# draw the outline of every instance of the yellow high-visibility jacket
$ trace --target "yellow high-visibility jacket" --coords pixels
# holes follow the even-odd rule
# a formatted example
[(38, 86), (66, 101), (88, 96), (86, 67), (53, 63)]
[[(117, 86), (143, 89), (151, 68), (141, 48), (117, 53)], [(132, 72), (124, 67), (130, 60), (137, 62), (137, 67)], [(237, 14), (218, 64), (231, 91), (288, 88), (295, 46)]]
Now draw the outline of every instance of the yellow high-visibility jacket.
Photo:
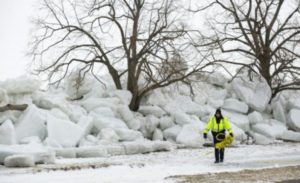
[(208, 133), (211, 129), (214, 132), (219, 132), (225, 129), (230, 133), (232, 133), (232, 129), (231, 129), (229, 121), (227, 117), (223, 117), (223, 119), (221, 119), (219, 124), (218, 124), (215, 116), (214, 116), (212, 117), (211, 117), (203, 132), (204, 133)]

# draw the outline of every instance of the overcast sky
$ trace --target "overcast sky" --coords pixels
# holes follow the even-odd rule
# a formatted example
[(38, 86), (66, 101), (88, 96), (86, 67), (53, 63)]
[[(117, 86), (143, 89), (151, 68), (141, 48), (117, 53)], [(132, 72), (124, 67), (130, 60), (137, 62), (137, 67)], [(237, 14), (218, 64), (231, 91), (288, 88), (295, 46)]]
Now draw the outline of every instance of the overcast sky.
[(30, 25), (30, 17), (33, 13), (33, 2), (37, 2), (34, 0), (0, 0), (0, 81), (9, 78), (13, 78), (25, 74), (25, 68), (29, 61), (29, 58), (26, 58), (25, 55), (27, 51), (27, 46), (29, 38)]

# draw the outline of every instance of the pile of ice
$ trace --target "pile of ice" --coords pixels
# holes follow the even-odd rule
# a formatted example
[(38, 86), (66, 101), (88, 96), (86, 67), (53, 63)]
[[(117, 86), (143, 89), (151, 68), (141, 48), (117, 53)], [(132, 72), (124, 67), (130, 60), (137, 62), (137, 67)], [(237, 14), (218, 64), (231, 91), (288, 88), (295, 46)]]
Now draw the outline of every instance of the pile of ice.
[[(202, 132), (210, 116), (214, 114), (216, 108), (221, 107), (224, 115), (229, 118), (234, 132), (236, 144), (245, 143), (251, 140), (258, 144), (266, 144), (281, 140), (300, 141), (300, 92), (284, 92), (270, 103), (271, 91), (266, 82), (260, 78), (254, 78), (251, 82), (245, 76), (238, 77), (229, 83), (223, 75), (215, 73), (207, 76), (200, 75), (196, 77), (199, 81), (193, 84), (194, 96), (190, 92), (190, 87), (183, 84), (178, 84), (156, 90), (144, 97), (138, 112), (131, 112), (128, 107), (131, 97), (131, 93), (125, 90), (115, 90), (109, 79), (105, 82), (105, 86), (89, 76), (81, 84), (81, 88), (77, 87), (75, 75), (70, 76), (63, 87), (58, 89), (51, 88), (46, 91), (39, 90), (40, 82), (34, 79), (24, 77), (0, 82), (0, 102), (1, 106), (8, 104), (29, 104), (28, 108), (24, 111), (8, 111), (0, 113), (0, 163), (10, 166), (32, 166), (37, 163), (49, 163), (54, 162), (54, 156), (67, 158), (96, 157), (101, 157), (161, 151), (168, 151), (178, 147), (190, 147), (195, 148), (202, 147), (205, 142), (202, 136)], [(212, 140), (210, 134), (208, 139)]]

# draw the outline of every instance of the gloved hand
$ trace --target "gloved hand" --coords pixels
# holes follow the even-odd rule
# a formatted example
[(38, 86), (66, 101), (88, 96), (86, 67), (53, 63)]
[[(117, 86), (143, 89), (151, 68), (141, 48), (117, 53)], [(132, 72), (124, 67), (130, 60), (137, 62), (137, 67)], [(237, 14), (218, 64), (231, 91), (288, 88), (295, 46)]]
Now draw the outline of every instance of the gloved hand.
[(203, 135), (204, 139), (207, 139), (207, 133), (204, 133)]
[(229, 133), (230, 136), (233, 137), (234, 137), (233, 133)]

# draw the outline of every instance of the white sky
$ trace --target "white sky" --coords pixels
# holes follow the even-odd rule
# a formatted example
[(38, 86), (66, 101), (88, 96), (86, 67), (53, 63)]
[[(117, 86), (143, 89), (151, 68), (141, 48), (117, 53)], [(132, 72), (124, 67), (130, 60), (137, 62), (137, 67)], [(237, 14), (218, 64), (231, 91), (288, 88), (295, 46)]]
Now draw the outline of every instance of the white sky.
[(33, 13), (33, 3), (36, 0), (0, 0), (0, 81), (9, 78), (13, 78), (22, 75), (26, 73), (26, 65), (29, 63), (30, 59), (24, 56), (26, 55), (30, 28), (30, 17)]

